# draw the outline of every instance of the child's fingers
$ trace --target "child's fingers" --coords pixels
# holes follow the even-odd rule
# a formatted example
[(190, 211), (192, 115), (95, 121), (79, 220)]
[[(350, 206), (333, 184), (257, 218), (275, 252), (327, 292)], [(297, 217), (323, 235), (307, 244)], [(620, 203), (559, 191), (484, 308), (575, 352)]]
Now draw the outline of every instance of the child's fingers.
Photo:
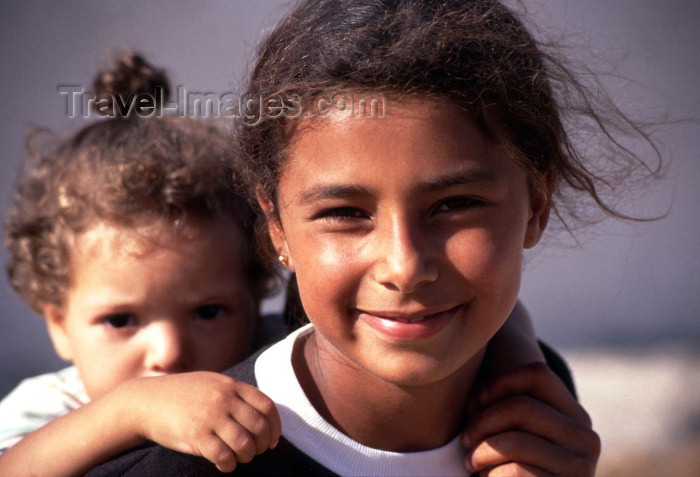
[(212, 434), (206, 438), (201, 440), (198, 447), (199, 453), (205, 458), (214, 464), (221, 472), (230, 472), (234, 470), (237, 465), (237, 460), (236, 455), (230, 447), (216, 435)]
[(465, 466), (470, 472), (481, 472), (488, 470), (487, 475), (499, 475), (507, 469), (513, 469), (517, 465), (521, 466), (520, 473), (509, 473), (503, 475), (548, 475), (591, 476), (596, 463), (585, 457), (573, 454), (560, 446), (534, 435), (518, 431), (509, 431), (490, 437), (476, 445), (467, 456)]
[[(239, 397), (258, 412), (265, 420), (266, 427), (265, 431), (266, 435), (261, 441), (263, 449), (259, 452), (263, 452), (269, 448), (275, 448), (281, 436), (281, 420), (277, 408), (272, 400), (256, 388), (239, 382), (240, 386), (237, 389)], [(253, 428), (249, 428), (257, 437), (258, 433)]]
[(485, 407), (501, 399), (505, 396), (515, 394), (527, 394), (553, 407), (562, 413), (590, 427), (591, 423), (590, 417), (586, 412), (577, 402), (561, 380), (544, 363), (532, 363), (507, 373), (497, 376), (478, 396), (479, 403)]
[[(216, 430), (215, 436), (221, 442), (228, 447), (235, 457), (236, 461), (242, 463), (250, 462), (254, 458), (257, 453), (257, 447), (254, 436), (248, 430), (244, 425), (235, 420), (229, 420), (226, 424), (219, 426)], [(224, 453), (219, 449), (216, 450), (220, 452)]]
[[(231, 431), (238, 432), (238, 426), (242, 427), (250, 438), (252, 440), (254, 455), (260, 454), (269, 449), (272, 443), (272, 431), (267, 417), (262, 414), (256, 409), (243, 400), (235, 399), (231, 404), (231, 419), (225, 429)], [(216, 433), (220, 433), (219, 428)], [(235, 447), (233, 451), (238, 451)]]
[(599, 452), (600, 444), (597, 434), (589, 427), (568, 416), (561, 413), (556, 409), (528, 395), (516, 395), (507, 397), (484, 409), (471, 419), (463, 436), (464, 445), (469, 447), (469, 443), (477, 444), (489, 437), (515, 430), (526, 432), (547, 440), (572, 452), (579, 455), (595, 455)]

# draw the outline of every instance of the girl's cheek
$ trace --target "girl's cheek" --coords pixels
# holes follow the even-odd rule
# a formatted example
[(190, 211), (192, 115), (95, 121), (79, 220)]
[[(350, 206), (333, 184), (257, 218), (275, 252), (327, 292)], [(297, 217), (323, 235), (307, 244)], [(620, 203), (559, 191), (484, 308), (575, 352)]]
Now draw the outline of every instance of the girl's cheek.
[(336, 267), (344, 261), (342, 259), (345, 254), (343, 253), (344, 247), (340, 246), (340, 244), (330, 242), (330, 243), (321, 242), (319, 245), (319, 252), (318, 261), (319, 265), (325, 269)]
[(329, 236), (312, 245), (318, 250), (317, 262), (320, 267), (340, 273), (344, 273), (357, 266), (357, 264), (365, 259), (365, 248), (361, 240), (355, 240), (345, 237)]
[(487, 273), (492, 270), (499, 258), (499, 248), (496, 240), (485, 230), (465, 230), (451, 236), (446, 242), (445, 247), (448, 260), (457, 269), (465, 272), (469, 275), (479, 275), (483, 273)]
[(300, 287), (304, 287), (308, 291), (312, 291), (315, 297), (321, 289), (329, 302), (345, 302), (353, 299), (356, 288), (362, 279), (365, 260), (362, 249), (356, 241), (346, 239), (336, 236), (330, 236), (307, 244), (307, 250), (315, 250), (315, 253), (306, 256), (307, 263), (303, 264), (297, 262), (297, 274)]

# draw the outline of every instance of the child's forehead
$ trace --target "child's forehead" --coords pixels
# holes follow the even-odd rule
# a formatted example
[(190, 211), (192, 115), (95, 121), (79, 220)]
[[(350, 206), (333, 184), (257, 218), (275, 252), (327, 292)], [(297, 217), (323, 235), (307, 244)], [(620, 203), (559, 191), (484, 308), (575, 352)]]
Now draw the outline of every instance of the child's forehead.
[(146, 217), (136, 222), (128, 225), (117, 224), (104, 221), (98, 221), (74, 238), (74, 250), (83, 255), (99, 254), (103, 256), (139, 258), (157, 251), (168, 250), (179, 250), (184, 245), (210, 238), (212, 234), (224, 234), (232, 243), (239, 239), (240, 232), (235, 224), (222, 219), (192, 220), (185, 224), (174, 224), (162, 218)]
[(168, 242), (175, 241), (174, 228), (163, 221), (144, 222), (128, 226), (120, 225), (99, 220), (77, 236), (75, 240), (76, 248), (84, 253), (94, 251), (111, 252), (115, 255), (130, 254), (139, 255), (147, 252), (152, 248), (161, 247)]

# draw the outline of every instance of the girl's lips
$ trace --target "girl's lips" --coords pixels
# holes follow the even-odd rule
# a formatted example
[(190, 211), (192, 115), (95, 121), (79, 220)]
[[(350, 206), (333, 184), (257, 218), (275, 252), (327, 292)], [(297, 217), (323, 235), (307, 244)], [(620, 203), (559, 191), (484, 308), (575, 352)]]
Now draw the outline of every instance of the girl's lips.
[(452, 318), (456, 316), (461, 312), (465, 305), (459, 305), (448, 310), (436, 313), (421, 315), (417, 314), (407, 315), (388, 313), (380, 313), (376, 314), (360, 310), (359, 319), (386, 337), (396, 341), (413, 341), (427, 338), (437, 333), (449, 323)]

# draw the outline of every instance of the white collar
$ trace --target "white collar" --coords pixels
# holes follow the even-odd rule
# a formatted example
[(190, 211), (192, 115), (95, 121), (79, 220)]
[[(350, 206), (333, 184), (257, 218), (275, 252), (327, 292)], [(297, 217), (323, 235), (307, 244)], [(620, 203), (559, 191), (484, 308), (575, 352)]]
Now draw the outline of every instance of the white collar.
[(262, 353), (255, 363), (255, 375), (259, 389), (271, 398), (276, 404), (281, 417), (284, 437), (305, 454), (339, 475), (383, 476), (394, 475), (408, 476), (451, 475), (465, 476), (463, 464), (465, 453), (457, 437), (444, 446), (427, 451), (404, 453), (386, 451), (367, 447), (342, 433), (325, 420), (311, 404), (298, 381), (293, 369), (291, 358), (295, 342), (313, 332), (313, 326), (309, 324), (291, 334)]

